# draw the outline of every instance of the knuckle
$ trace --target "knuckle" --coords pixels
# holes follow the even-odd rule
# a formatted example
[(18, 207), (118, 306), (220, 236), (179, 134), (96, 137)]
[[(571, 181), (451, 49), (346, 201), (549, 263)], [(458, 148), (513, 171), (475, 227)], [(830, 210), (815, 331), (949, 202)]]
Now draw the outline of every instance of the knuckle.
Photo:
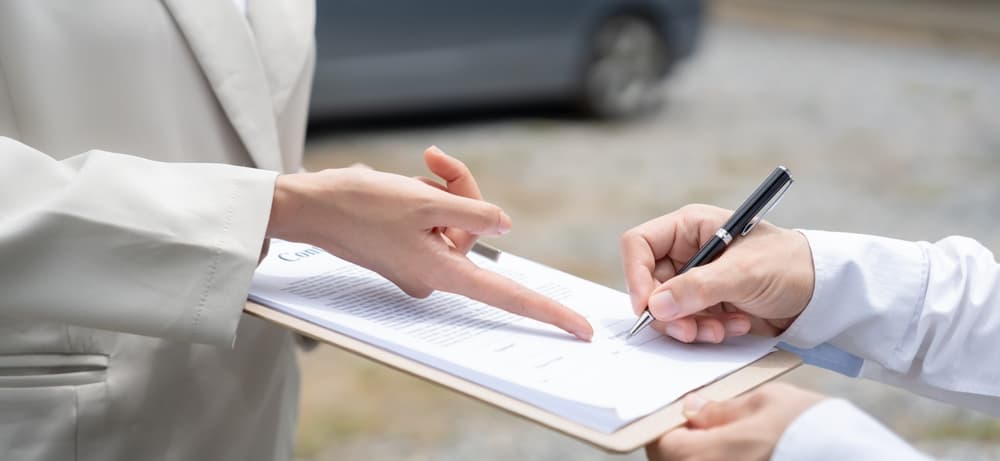
[(697, 203), (686, 205), (677, 211), (684, 223), (687, 225), (696, 227), (700, 222), (711, 222), (724, 221), (732, 213), (722, 208), (704, 204)]
[(715, 217), (719, 209), (713, 206), (697, 203), (693, 204), (687, 205), (680, 211), (683, 217), (689, 221), (687, 222), (695, 223)]
[(445, 209), (440, 202), (440, 201), (429, 195), (425, 195), (415, 198), (410, 208), (414, 214), (432, 221), (433, 222), (440, 222), (445, 215)]
[(760, 390), (749, 395), (747, 401), (747, 405), (752, 409), (762, 408), (772, 397), (773, 390), (765, 386), (760, 389)]
[(638, 231), (635, 227), (622, 233), (619, 239), (620, 246), (624, 249), (627, 248), (630, 243), (636, 239), (638, 235)]
[(698, 215), (702, 213), (707, 206), (707, 205), (695, 203), (685, 205), (678, 210), (678, 213), (682, 215)]
[(641, 244), (641, 243), (646, 241), (646, 239), (641, 228), (636, 227), (623, 232), (619, 239), (619, 245), (623, 255), (636, 254), (632, 249), (637, 247), (637, 243)]

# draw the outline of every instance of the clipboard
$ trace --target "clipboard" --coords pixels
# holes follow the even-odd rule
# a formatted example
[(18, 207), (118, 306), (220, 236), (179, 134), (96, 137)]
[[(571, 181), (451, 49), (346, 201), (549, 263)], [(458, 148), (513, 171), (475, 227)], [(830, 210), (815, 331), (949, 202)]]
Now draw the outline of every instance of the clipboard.
[[(648, 444), (669, 430), (684, 424), (680, 399), (611, 433), (602, 432), (554, 414), (507, 395), (411, 359), (392, 353), (381, 348), (249, 300), (243, 309), (247, 313), (282, 326), (303, 335), (447, 388), (582, 441), (607, 452), (623, 454), (631, 452)], [(695, 391), (711, 400), (724, 400), (732, 398), (779, 377), (802, 364), (801, 357), (789, 352), (777, 350), (748, 365)], [(494, 259), (500, 254), (500, 250), (477, 243), (473, 250), (481, 255)]]

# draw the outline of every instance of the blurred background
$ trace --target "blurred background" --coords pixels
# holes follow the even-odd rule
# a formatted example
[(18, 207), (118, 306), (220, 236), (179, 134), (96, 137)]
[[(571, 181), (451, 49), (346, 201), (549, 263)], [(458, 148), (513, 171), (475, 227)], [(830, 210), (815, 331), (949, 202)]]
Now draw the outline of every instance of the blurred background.
[[(788, 165), (798, 180), (769, 219), (782, 226), (881, 234), (899, 238), (933, 241), (955, 233), (974, 237), (996, 251), (1000, 245), (1000, 2), (981, 0), (809, 0), (623, 1), (601, 0), (383, 2), (368, 0), (320, 0), (317, 30), (319, 54), (306, 166), (314, 170), (364, 162), (378, 169), (410, 175), (425, 174), (421, 151), (432, 143), (465, 161), (475, 174), (487, 199), (502, 206), (515, 221), (512, 233), (487, 243), (618, 289), (624, 289), (617, 239), (625, 229), (695, 201), (734, 208), (776, 164)], [(480, 403), (326, 346), (302, 355), (303, 383), (297, 452), (300, 460), (640, 460), (643, 453), (613, 456)], [(1000, 421), (875, 384), (804, 366), (783, 379), (833, 395), (848, 398), (925, 451), (945, 459), (977, 460), (1000, 459)]]

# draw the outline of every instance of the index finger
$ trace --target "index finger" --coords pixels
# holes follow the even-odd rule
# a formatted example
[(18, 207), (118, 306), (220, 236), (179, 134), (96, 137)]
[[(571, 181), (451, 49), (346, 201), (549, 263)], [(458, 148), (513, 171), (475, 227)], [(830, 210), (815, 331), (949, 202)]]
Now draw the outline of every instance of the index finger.
[(649, 243), (655, 260), (659, 260), (666, 257), (683, 264), (695, 254), (704, 242), (708, 241), (730, 216), (731, 212), (721, 208), (707, 205), (688, 205), (678, 210), (646, 222), (635, 229), (643, 235)]
[(585, 341), (590, 341), (593, 336), (593, 328), (583, 316), (558, 302), (532, 290), (508, 278), (477, 266), (463, 256), (456, 255), (458, 260), (454, 270), (446, 273), (438, 289), (462, 295), (517, 315), (529, 318), (559, 327)]
[(640, 226), (624, 233), (621, 239), (621, 247), (624, 273), (626, 277), (627, 288), (633, 309), (636, 314), (640, 314), (645, 307), (649, 296), (656, 284), (653, 274), (656, 264), (651, 244), (643, 233)]
[[(657, 261), (666, 258), (676, 267), (682, 265), (696, 253), (703, 242), (708, 240), (729, 216), (726, 210), (705, 205), (688, 205), (676, 211), (646, 222), (624, 233), (621, 242), (624, 272), (633, 307), (637, 314), (645, 308), (648, 297), (657, 284), (654, 273), (657, 268)], [(665, 264), (661, 268), (669, 268), (672, 264)]]

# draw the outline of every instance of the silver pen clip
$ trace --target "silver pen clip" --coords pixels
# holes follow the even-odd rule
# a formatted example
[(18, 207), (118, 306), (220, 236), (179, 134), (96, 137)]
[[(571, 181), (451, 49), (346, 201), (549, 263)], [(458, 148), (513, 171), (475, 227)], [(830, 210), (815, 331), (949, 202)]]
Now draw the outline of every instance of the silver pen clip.
[(741, 233), (741, 236), (746, 236), (759, 222), (768, 213), (780, 202), (787, 190), (794, 181), (793, 179), (789, 178), (788, 182), (784, 184), (780, 190), (766, 207), (761, 210), (744, 228)]

